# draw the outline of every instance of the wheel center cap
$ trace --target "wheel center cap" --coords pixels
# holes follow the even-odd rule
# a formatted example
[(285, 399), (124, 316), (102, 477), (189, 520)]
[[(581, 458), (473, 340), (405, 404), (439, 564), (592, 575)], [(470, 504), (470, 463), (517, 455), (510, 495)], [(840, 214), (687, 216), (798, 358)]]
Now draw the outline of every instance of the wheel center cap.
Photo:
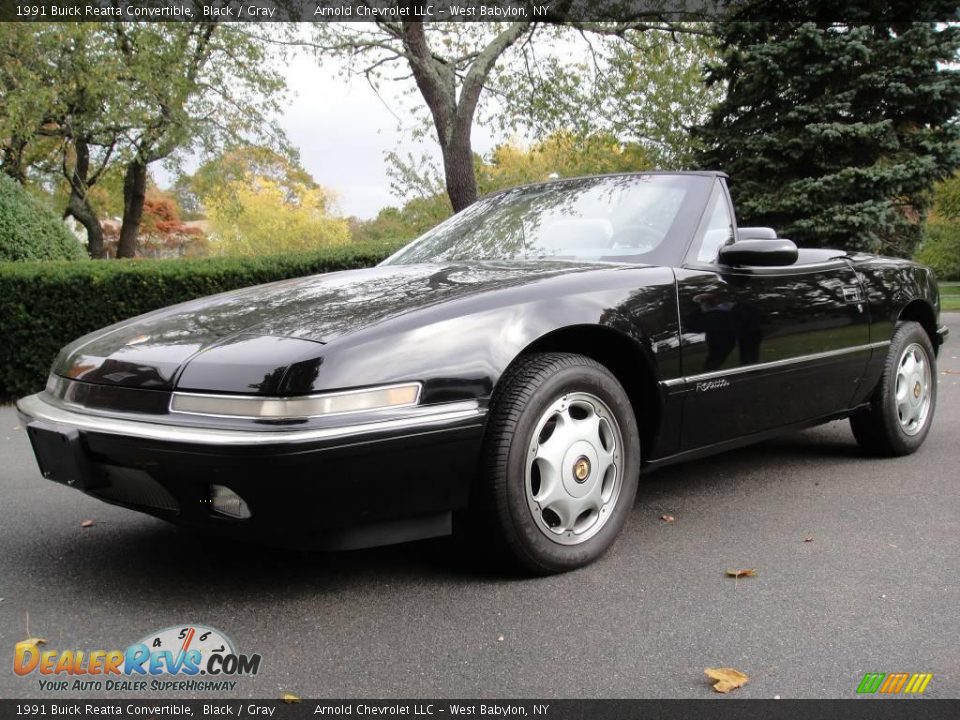
[(566, 451), (563, 458), (557, 465), (563, 486), (567, 493), (574, 498), (580, 498), (590, 493), (597, 482), (602, 479), (601, 474), (597, 471), (599, 460), (595, 448), (588, 442), (580, 440), (573, 443)]
[(580, 456), (575, 462), (573, 468), (573, 473), (575, 480), (579, 483), (583, 483), (590, 477), (591, 467), (589, 459), (585, 456)]
[(914, 397), (918, 399), (920, 398), (922, 392), (922, 388), (919, 381), (915, 383), (913, 391)]

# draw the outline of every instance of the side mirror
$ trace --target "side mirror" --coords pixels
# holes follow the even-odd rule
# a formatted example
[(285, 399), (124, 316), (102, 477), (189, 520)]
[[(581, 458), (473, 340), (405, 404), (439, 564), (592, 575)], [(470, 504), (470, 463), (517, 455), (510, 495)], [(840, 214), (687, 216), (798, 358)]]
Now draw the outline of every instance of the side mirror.
[(777, 239), (777, 233), (773, 228), (765, 227), (740, 227), (738, 230), (738, 237), (740, 240), (769, 239)]
[(788, 239), (777, 238), (773, 239), (742, 239), (734, 243), (721, 247), (719, 251), (719, 263), (730, 266), (785, 266), (794, 264), (798, 258), (798, 250), (796, 245)]

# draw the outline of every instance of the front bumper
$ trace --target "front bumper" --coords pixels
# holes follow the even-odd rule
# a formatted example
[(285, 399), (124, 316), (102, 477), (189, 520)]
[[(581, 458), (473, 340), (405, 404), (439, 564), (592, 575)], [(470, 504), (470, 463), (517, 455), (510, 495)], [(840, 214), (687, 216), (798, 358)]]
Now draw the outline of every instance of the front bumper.
[[(421, 407), (408, 417), (322, 428), (251, 430), (188, 427), (157, 423), (141, 418), (86, 414), (51, 403), (41, 394), (22, 399), (17, 404), (43, 475), (105, 501), (145, 512), (179, 524), (252, 538), (273, 544), (314, 549), (361, 547), (449, 533), (451, 512), (466, 506), (480, 454), (485, 412), (475, 401)], [(245, 500), (252, 516), (241, 520), (224, 516), (210, 506), (213, 485), (225, 486)]]

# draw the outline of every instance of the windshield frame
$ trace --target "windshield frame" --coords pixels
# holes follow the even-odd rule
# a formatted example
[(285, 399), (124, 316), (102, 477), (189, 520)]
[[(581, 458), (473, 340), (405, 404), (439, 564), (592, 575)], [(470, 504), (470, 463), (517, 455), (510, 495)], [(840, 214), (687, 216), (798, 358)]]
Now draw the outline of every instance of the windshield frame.
[[(657, 247), (646, 253), (621, 257), (591, 258), (572, 258), (567, 261), (579, 263), (680, 266), (687, 245), (699, 222), (718, 177), (722, 177), (722, 173), (710, 172), (676, 172), (649, 171), (645, 172), (623, 173), (571, 178), (504, 189), (483, 197), (477, 202), (485, 202), (518, 190), (534, 193), (551, 192), (570, 192), (594, 185), (598, 186), (608, 182), (612, 179), (635, 178), (639, 180), (653, 176), (668, 176), (683, 185), (685, 194), (674, 219), (663, 240)], [(383, 260), (380, 265), (407, 265), (432, 262), (428, 260), (413, 262), (398, 262), (399, 258), (422, 242), (429, 239), (435, 231), (455, 222), (461, 214), (477, 207), (472, 205), (430, 229)], [(458, 259), (457, 263), (484, 262), (537, 262), (559, 258), (536, 257), (509, 260), (492, 258)]]

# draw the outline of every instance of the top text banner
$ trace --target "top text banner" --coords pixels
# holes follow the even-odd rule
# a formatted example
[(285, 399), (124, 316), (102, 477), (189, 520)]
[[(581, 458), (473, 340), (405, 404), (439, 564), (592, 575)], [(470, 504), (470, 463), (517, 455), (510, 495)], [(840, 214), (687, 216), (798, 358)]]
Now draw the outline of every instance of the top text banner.
[(478, 21), (564, 23), (593, 22), (713, 21), (733, 17), (745, 20), (809, 20), (843, 22), (912, 21), (960, 21), (960, 10), (955, 0), (928, 0), (921, 2), (898, 0), (855, 0), (851, 2), (829, 3), (822, 0), (0, 0), (0, 21), (39, 22), (77, 21), (86, 22), (142, 22), (146, 21), (221, 22), (397, 22), (414, 21), (463, 22)]

